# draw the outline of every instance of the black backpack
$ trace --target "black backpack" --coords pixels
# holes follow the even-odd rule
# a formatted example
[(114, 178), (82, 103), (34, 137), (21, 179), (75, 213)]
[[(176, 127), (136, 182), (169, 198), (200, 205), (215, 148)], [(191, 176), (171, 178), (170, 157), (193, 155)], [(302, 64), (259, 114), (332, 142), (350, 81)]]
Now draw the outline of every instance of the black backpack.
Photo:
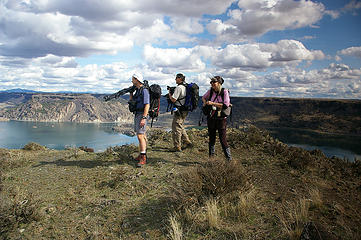
[(186, 87), (186, 91), (185, 104), (181, 106), (182, 110), (191, 111), (192, 111), (198, 107), (199, 97), (199, 86), (195, 83), (188, 83), (190, 84), (185, 83), (184, 86)]
[(159, 116), (160, 102), (160, 98), (162, 95), (162, 93), (160, 85), (156, 84), (152, 84), (148, 89), (149, 90), (150, 98), (150, 104), (149, 113), (148, 111), (149, 117), (152, 119), (151, 124), (151, 128), (152, 126), (154, 118), (156, 118)]

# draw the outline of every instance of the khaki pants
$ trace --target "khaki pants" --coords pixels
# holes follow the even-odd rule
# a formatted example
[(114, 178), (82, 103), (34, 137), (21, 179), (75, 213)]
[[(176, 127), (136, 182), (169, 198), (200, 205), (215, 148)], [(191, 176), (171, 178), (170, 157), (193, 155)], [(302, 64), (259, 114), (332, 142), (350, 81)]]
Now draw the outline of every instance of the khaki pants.
[(181, 146), (182, 140), (189, 143), (190, 141), (188, 136), (184, 128), (184, 121), (188, 114), (188, 111), (181, 111), (183, 112), (175, 113), (174, 114), (172, 125), (172, 134), (174, 146), (180, 148)]

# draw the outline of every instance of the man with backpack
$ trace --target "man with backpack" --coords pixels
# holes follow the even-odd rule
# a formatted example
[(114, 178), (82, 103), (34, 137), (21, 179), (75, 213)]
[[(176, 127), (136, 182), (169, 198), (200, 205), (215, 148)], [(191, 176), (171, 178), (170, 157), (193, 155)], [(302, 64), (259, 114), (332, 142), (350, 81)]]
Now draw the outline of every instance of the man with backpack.
[(229, 93), (227, 89), (222, 88), (222, 85), (224, 82), (223, 78), (219, 76), (216, 76), (210, 79), (211, 89), (206, 92), (202, 97), (203, 105), (203, 112), (207, 117), (207, 122), (209, 138), (209, 157), (211, 158), (214, 156), (215, 152), (216, 132), (218, 131), (220, 142), (225, 156), (228, 161), (232, 160), (230, 148), (227, 142), (226, 136), (227, 126), (227, 118), (229, 115), (231, 110), (231, 106)]
[(150, 105), (150, 96), (149, 91), (146, 86), (143, 85), (143, 77), (140, 73), (135, 73), (132, 77), (132, 82), (136, 89), (134, 94), (130, 93), (129, 107), (131, 111), (135, 114), (134, 119), (134, 131), (136, 132), (139, 143), (139, 148), (140, 154), (136, 159), (138, 162), (136, 167), (141, 167), (146, 164), (146, 160), (147, 158), (146, 153), (147, 141), (146, 134), (147, 118)]
[(175, 79), (177, 86), (174, 90), (174, 92), (172, 95), (169, 91), (169, 97), (170, 101), (174, 104), (173, 114), (172, 129), (172, 134), (173, 142), (174, 146), (173, 151), (178, 152), (182, 152), (181, 144), (182, 146), (182, 139), (184, 143), (184, 148), (191, 147), (192, 144), (188, 136), (184, 127), (184, 122), (188, 114), (189, 110), (185, 107), (186, 96), (187, 92), (186, 88), (185, 77), (182, 73), (178, 73)]

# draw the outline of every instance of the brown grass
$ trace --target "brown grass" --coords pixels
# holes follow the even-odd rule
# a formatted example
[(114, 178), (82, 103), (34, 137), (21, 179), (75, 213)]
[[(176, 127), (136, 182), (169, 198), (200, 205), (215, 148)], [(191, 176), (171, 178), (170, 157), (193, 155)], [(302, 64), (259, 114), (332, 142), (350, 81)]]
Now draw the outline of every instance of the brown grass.
[(4, 193), (0, 193), (0, 236), (3, 236), (5, 239), (12, 236), (17, 230), (18, 226), (24, 224), (28, 224), (34, 221), (38, 221), (41, 217), (39, 200), (36, 199), (32, 193), (23, 192), (20, 188), (16, 188), (10, 196), (6, 196)]
[(221, 224), (220, 213), (219, 208), (218, 201), (214, 199), (209, 199), (205, 204), (206, 218), (210, 229), (211, 228), (215, 228), (215, 229), (219, 228)]
[(314, 188), (312, 189), (310, 189), (309, 194), (310, 194), (311, 206), (311, 207), (315, 208), (320, 209), (323, 207), (323, 202), (321, 194), (319, 190), (320, 189)]
[(309, 200), (305, 199), (300, 199), (298, 202), (289, 204), (288, 207), (283, 208), (279, 214), (279, 218), (284, 228), (285, 233), (289, 236), (290, 239), (299, 239), (301, 235), (305, 225), (310, 219), (309, 213), (309, 209), (310, 205)]
[[(166, 150), (172, 145), (170, 132), (163, 132), (148, 141), (153, 143), (148, 152), (149, 161), (143, 169), (136, 168), (133, 158), (138, 152), (137, 146), (131, 145), (108, 148), (104, 153), (87, 153), (78, 149), (72, 149), (61, 151), (46, 150), (42, 151), (4, 150), (0, 149), (2, 192), (0, 192), (1, 238), (14, 239), (161, 239), (297, 239), (306, 226), (316, 226), (318, 230), (329, 233), (337, 239), (359, 239), (360, 192), (359, 163), (349, 163), (327, 158), (317, 151), (304, 153), (290, 148), (269, 136), (266, 132), (255, 129), (247, 130), (230, 129), (229, 134), (234, 161), (229, 163), (222, 158), (210, 161), (207, 156), (207, 130), (190, 130), (189, 135), (196, 146), (192, 149), (187, 149), (180, 153), (171, 153)], [(302, 158), (306, 157), (306, 163), (294, 168), (287, 163), (290, 158)], [(217, 141), (217, 152), (220, 147)], [(308, 157), (311, 164), (307, 163)]]
[(183, 230), (179, 221), (178, 222), (178, 217), (176, 213), (172, 214), (174, 215), (170, 215), (168, 221), (169, 221), (168, 230), (168, 237), (172, 240), (182, 240), (183, 238)]
[(173, 190), (173, 194), (175, 201), (179, 203), (180, 206), (188, 206), (194, 204), (201, 204), (212, 198), (216, 198), (243, 188), (247, 182), (247, 178), (243, 166), (234, 162), (227, 162), (222, 159), (214, 159), (214, 160), (207, 162), (202, 166), (199, 166), (189, 170), (180, 176), (180, 181), (176, 182), (177, 186)]

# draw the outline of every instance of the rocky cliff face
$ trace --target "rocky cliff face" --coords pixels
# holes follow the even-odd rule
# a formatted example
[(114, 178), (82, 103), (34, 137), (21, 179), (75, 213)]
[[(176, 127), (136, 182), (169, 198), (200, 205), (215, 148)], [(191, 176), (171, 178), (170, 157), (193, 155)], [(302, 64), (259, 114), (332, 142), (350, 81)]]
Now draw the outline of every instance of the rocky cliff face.
[(127, 102), (122, 99), (115, 100), (107, 102), (102, 101), (95, 97), (89, 94), (34, 94), (30, 100), (14, 108), (4, 110), (0, 115), (1, 117), (13, 120), (32, 121), (44, 121), (67, 122), (122, 122), (126, 123), (132, 121), (132, 114), (129, 112)]
[(324, 132), (333, 133), (356, 134), (361, 135), (361, 100), (348, 100), (326, 99), (298, 99), (276, 98), (245, 98), (238, 97), (230, 99), (233, 105), (233, 116), (234, 122), (240, 122), (245, 120), (249, 120), (258, 127), (285, 127), (306, 129)]

